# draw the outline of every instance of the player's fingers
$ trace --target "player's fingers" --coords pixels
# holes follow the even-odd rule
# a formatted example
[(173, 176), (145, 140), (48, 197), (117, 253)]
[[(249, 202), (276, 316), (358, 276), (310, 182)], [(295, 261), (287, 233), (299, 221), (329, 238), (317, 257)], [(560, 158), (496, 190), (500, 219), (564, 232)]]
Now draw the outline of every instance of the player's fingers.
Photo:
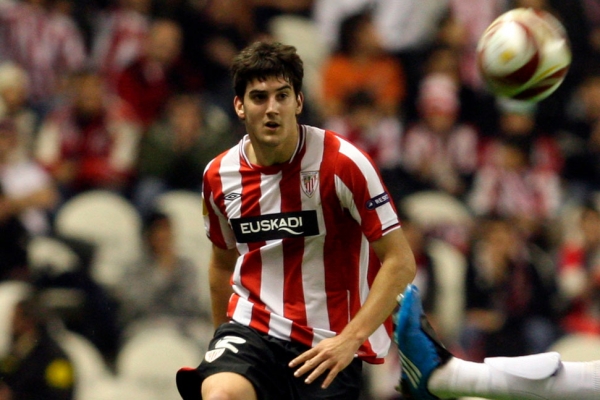
[(305, 361), (303, 365), (294, 372), (294, 376), (298, 377), (302, 376), (306, 373), (320, 366), (321, 364), (322, 360), (319, 356), (315, 356), (315, 357)]
[(317, 353), (317, 351), (313, 348), (301, 354), (290, 362), (288, 365), (293, 368), (294, 367), (306, 362), (307, 361), (313, 358)]
[(332, 368), (328, 374), (326, 378), (323, 382), (321, 386), (324, 389), (326, 389), (333, 381), (337, 375), (339, 371), (335, 368)]
[[(313, 382), (327, 370), (331, 367), (331, 363), (330, 361), (327, 361), (320, 363), (305, 380), (305, 383), (309, 384)], [(333, 377), (338, 374), (335, 372)], [(330, 375), (333, 371), (333, 369), (330, 373)], [(331, 380), (333, 379), (332, 377)]]

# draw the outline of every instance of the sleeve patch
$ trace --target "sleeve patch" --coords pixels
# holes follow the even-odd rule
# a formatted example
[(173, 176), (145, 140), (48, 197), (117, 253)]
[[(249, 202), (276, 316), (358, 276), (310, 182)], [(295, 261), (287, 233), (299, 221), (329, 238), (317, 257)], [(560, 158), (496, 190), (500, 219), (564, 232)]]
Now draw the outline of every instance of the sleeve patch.
[(388, 193), (385, 192), (372, 198), (367, 201), (365, 207), (369, 210), (373, 210), (389, 202), (390, 201), (390, 197)]

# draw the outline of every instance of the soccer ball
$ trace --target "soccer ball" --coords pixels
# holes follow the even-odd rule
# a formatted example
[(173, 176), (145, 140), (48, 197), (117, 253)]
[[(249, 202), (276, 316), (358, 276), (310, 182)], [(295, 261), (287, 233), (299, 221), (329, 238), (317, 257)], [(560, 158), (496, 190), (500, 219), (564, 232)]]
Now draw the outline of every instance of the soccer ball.
[(564, 80), (571, 62), (571, 49), (564, 27), (557, 19), (547, 12), (528, 8), (516, 8), (501, 15), (493, 21), (480, 38), (477, 48), (477, 61), (479, 71), (490, 90), (496, 95), (524, 101), (537, 102), (547, 97), (555, 91)]

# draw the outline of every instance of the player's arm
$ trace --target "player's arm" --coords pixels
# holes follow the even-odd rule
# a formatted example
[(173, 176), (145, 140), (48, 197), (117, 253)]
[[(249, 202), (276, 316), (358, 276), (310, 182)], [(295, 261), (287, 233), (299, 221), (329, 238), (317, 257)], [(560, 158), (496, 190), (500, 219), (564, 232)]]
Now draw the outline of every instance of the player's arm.
[(376, 329), (391, 315), (397, 304), (397, 296), (413, 281), (416, 271), (416, 266), (413, 254), (401, 229), (395, 229), (371, 244), (382, 264), (380, 269), (373, 283), (369, 294), (365, 302), (357, 314), (344, 329), (340, 335), (357, 342), (360, 347)]
[(209, 280), (211, 300), (213, 325), (215, 329), (221, 324), (229, 321), (227, 314), (228, 303), (232, 292), (230, 281), (231, 276), (234, 270), (238, 254), (236, 249), (223, 249), (213, 244), (212, 249), (211, 260), (209, 266)]
[(339, 335), (322, 341), (315, 347), (299, 356), (291, 362), (290, 367), (302, 366), (295, 372), (295, 376), (301, 376), (312, 370), (306, 379), (307, 384), (313, 381), (327, 370), (329, 371), (322, 387), (327, 387), (341, 370), (350, 364), (359, 348), (368, 338), (390, 315), (396, 306), (396, 298), (414, 278), (416, 268), (413, 254), (401, 230), (397, 229), (388, 233), (376, 241), (372, 243), (373, 248), (382, 263), (381, 268), (374, 281), (369, 295), (360, 310)]

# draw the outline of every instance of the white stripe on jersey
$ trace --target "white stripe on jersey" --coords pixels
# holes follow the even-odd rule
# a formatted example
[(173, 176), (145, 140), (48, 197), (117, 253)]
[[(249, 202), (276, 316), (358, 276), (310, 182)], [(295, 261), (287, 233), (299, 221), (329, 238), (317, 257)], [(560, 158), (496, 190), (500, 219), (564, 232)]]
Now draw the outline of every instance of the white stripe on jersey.
[[(249, 325), (252, 319), (252, 315), (253, 303), (249, 302), (246, 298), (240, 298), (238, 301), (232, 317), (232, 320), (244, 325)], [(236, 265), (236, 270), (238, 269), (238, 265)]]
[[(260, 250), (262, 262), (260, 297), (264, 302), (268, 310), (276, 315), (272, 314), (269, 323), (269, 334), (276, 337), (288, 339), (291, 332), (291, 321), (284, 322), (284, 318), (276, 318), (275, 315), (280, 316), (284, 315), (284, 269), (283, 262), (284, 258), (283, 249), (281, 245), (282, 239), (268, 241)], [(271, 195), (278, 191), (279, 186), (282, 176), (281, 172), (271, 175), (262, 174), (260, 185), (261, 195), (259, 203), (261, 215), (281, 212), (281, 194)]]
[[(310, 266), (303, 262), (303, 268), (311, 268), (310, 274), (303, 272), (303, 283), (307, 322), (309, 326), (316, 327), (329, 328), (329, 317), (327, 308), (322, 306), (325, 302), (325, 270), (323, 249), (323, 245), (326, 235), (326, 228), (324, 219), (322, 214), (323, 209), (315, 205), (321, 204), (321, 188), (320, 184), (313, 195), (309, 198), (302, 195), (302, 210), (316, 209), (319, 226), (319, 232), (323, 232), (322, 236), (309, 237), (305, 238), (305, 246), (303, 256), (304, 260), (311, 260)], [(306, 152), (309, 154), (323, 154), (324, 144), (324, 130), (316, 130), (315, 134), (309, 135), (304, 135), (306, 142)], [(301, 171), (319, 171), (322, 160), (322, 157), (303, 157), (301, 165)], [(315, 335), (313, 345), (321, 340)], [(310, 291), (305, 289), (310, 287)]]
[[(232, 179), (221, 179), (222, 190), (224, 194), (233, 193), (234, 189), (241, 186), (241, 176), (239, 173), (240, 166), (239, 153), (236, 146), (229, 150), (223, 159), (220, 166), (220, 174), (228, 174), (235, 173), (235, 177)], [(222, 222), (221, 231), (224, 233), (231, 233), (225, 236), (226, 243), (228, 248), (232, 248), (236, 246), (236, 240), (225, 218), (239, 218), (241, 209), (239, 205), (241, 202), (241, 196), (227, 202), (226, 207), (226, 211), (227, 215), (223, 218)], [(243, 254), (243, 249), (239, 249), (240, 253)], [(247, 245), (240, 245), (244, 247)]]

